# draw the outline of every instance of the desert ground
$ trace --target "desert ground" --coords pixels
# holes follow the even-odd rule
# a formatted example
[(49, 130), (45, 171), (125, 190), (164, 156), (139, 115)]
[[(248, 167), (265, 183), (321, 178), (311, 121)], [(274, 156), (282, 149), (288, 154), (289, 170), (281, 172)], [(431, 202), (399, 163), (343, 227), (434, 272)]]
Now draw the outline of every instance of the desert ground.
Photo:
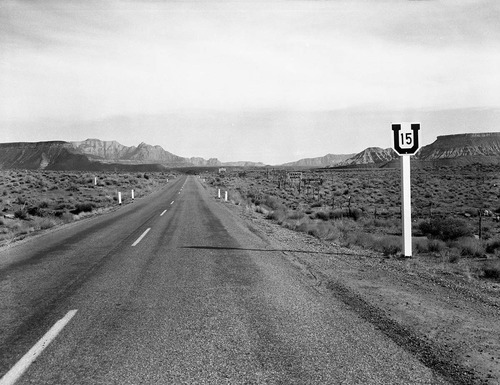
[(0, 244), (6, 244), (35, 233), (117, 208), (119, 204), (118, 192), (121, 192), (121, 205), (133, 203), (132, 192), (137, 199), (156, 190), (175, 176), (175, 173), (122, 173), (100, 172), (101, 173), (30, 170), (3, 170), (0, 182), (0, 211), (3, 215), (0, 219)]

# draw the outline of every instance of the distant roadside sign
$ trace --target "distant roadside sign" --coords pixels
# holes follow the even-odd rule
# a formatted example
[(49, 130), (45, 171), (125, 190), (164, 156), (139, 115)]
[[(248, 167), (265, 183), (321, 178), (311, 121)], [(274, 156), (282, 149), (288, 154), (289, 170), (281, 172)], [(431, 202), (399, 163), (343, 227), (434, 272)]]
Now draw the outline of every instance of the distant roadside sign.
[(302, 178), (302, 172), (289, 172), (287, 176), (288, 176), (289, 179), (297, 179), (301, 180)]
[(393, 147), (396, 152), (400, 155), (412, 155), (416, 153), (419, 148), (419, 137), (420, 123), (392, 123), (393, 139)]

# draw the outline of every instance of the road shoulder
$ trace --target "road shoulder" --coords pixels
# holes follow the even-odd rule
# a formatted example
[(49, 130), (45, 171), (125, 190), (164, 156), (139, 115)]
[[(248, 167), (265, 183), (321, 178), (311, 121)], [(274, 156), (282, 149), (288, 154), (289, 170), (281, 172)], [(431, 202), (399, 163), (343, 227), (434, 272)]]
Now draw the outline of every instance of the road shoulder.
[(284, 250), (285, 258), (307, 277), (318, 290), (342, 300), (362, 317), (372, 323), (397, 343), (407, 349), (425, 364), (458, 383), (496, 384), (500, 382), (500, 325), (498, 321), (500, 314), (500, 285), (464, 279), (451, 275), (447, 277), (435, 273), (419, 260), (404, 260), (392, 258), (364, 250), (344, 248), (302, 233), (291, 231), (266, 219), (249, 208), (220, 201), (221, 206), (243, 221), (248, 230), (266, 240), (272, 248)]

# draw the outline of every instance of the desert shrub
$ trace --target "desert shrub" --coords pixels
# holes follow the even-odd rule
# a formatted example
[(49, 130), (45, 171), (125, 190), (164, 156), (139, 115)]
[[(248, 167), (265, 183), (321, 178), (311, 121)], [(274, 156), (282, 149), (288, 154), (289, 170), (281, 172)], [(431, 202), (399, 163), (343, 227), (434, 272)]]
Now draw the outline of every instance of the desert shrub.
[(500, 279), (500, 261), (498, 260), (496, 261), (489, 261), (482, 267), (483, 275), (484, 278), (495, 279)]
[(431, 252), (440, 252), (446, 248), (446, 244), (442, 241), (437, 239), (433, 239), (428, 241), (428, 250)]
[(66, 223), (71, 222), (74, 220), (74, 215), (70, 213), (64, 211), (60, 217), (61, 220)]
[(357, 245), (369, 249), (373, 249), (375, 242), (375, 237), (371, 234), (359, 231), (353, 231), (346, 233), (344, 237), (345, 241), (345, 245), (348, 246), (353, 245)]
[(84, 203), (80, 203), (76, 204), (75, 208), (76, 209), (72, 210), (72, 214), (78, 215), (79, 214), (82, 212), (91, 212), (95, 207), (94, 203), (86, 202)]
[(27, 202), (26, 198), (20, 196), (18, 197), (17, 197), (14, 203), (21, 205), (23, 205)]
[(285, 219), (286, 219), (287, 215), (286, 209), (282, 207), (279, 208), (268, 213), (266, 217), (268, 219), (275, 220), (280, 224), (282, 224)]
[(289, 212), (288, 217), (287, 215), (288, 219), (296, 220), (300, 220), (300, 219), (304, 218), (305, 215), (304, 212), (300, 211), (294, 211), (290, 213)]
[(279, 201), (277, 197), (269, 195), (266, 195), (263, 200), (262, 203), (263, 204), (274, 210), (279, 209), (277, 208), (282, 208), (282, 205)]
[(330, 220), (329, 219), (329, 213), (321, 211), (317, 212), (316, 211), (315, 217), (316, 219), (320, 219), (324, 221)]
[(362, 210), (358, 209), (351, 209), (350, 212), (350, 217), (354, 219), (354, 220), (358, 220), (362, 215)]
[(312, 204), (311, 205), (312, 208), (321, 207), (322, 205), (323, 204), (319, 202), (315, 202)]
[(42, 230), (50, 228), (55, 226), (59, 223), (56, 219), (52, 218), (35, 218), (34, 221), (34, 228), (37, 230)]
[(331, 232), (332, 228), (331, 227), (328, 223), (322, 222), (313, 222), (308, 224), (307, 229), (307, 233), (315, 237), (323, 239), (328, 237)]
[(484, 256), (485, 248), (483, 244), (480, 240), (472, 238), (460, 238), (456, 243), (455, 247), (460, 250), (460, 255), (467, 257), (480, 257)]
[(402, 251), (401, 238), (399, 237), (384, 236), (376, 240), (375, 245), (375, 249), (382, 252), (385, 256), (396, 255)]
[(118, 181), (114, 179), (106, 179), (104, 182), (106, 186), (117, 185), (118, 183)]
[(36, 216), (41, 217), (45, 214), (43, 210), (36, 206), (32, 206), (27, 209), (28, 214), (32, 216)]
[(27, 210), (23, 209), (18, 209), (20, 210), (16, 210), (14, 213), (15, 218), (22, 219), (22, 220), (26, 220), (28, 216)]
[(44, 201), (41, 201), (38, 206), (40, 208), (47, 208), (49, 206), (48, 202)]
[(421, 239), (423, 238), (414, 238), (413, 241), (413, 247), (417, 254), (418, 253), (427, 253), (429, 250), (429, 242), (430, 242), (427, 238)]
[(329, 215), (330, 219), (334, 219), (335, 220), (345, 218), (347, 217), (347, 213), (345, 211), (341, 210), (331, 210), (329, 213)]
[(488, 253), (495, 253), (496, 250), (500, 248), (500, 239), (492, 239), (487, 242), (485, 250)]
[(457, 239), (461, 237), (467, 237), (472, 235), (472, 231), (466, 222), (460, 219), (454, 218), (434, 218), (429, 221), (424, 221), (420, 222), (418, 226), (421, 232), (426, 235), (440, 239), (445, 241)]

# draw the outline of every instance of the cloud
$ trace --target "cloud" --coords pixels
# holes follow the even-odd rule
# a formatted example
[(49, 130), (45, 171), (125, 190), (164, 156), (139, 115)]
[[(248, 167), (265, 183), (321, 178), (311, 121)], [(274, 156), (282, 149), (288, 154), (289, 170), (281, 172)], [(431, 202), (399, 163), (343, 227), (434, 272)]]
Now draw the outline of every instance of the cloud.
[(436, 2), (367, 1), (289, 2), (143, 2), (135, 1), (85, 2), (52, 0), (45, 2), (8, 1), (0, 13), (0, 88), (0, 117), (13, 120), (42, 117), (102, 118), (122, 114), (156, 114), (185, 109), (208, 109), (232, 111), (261, 109), (324, 110), (351, 108), (460, 108), (498, 105), (500, 56), (497, 52), (500, 35), (498, 23), (499, 6), (490, 1)]

